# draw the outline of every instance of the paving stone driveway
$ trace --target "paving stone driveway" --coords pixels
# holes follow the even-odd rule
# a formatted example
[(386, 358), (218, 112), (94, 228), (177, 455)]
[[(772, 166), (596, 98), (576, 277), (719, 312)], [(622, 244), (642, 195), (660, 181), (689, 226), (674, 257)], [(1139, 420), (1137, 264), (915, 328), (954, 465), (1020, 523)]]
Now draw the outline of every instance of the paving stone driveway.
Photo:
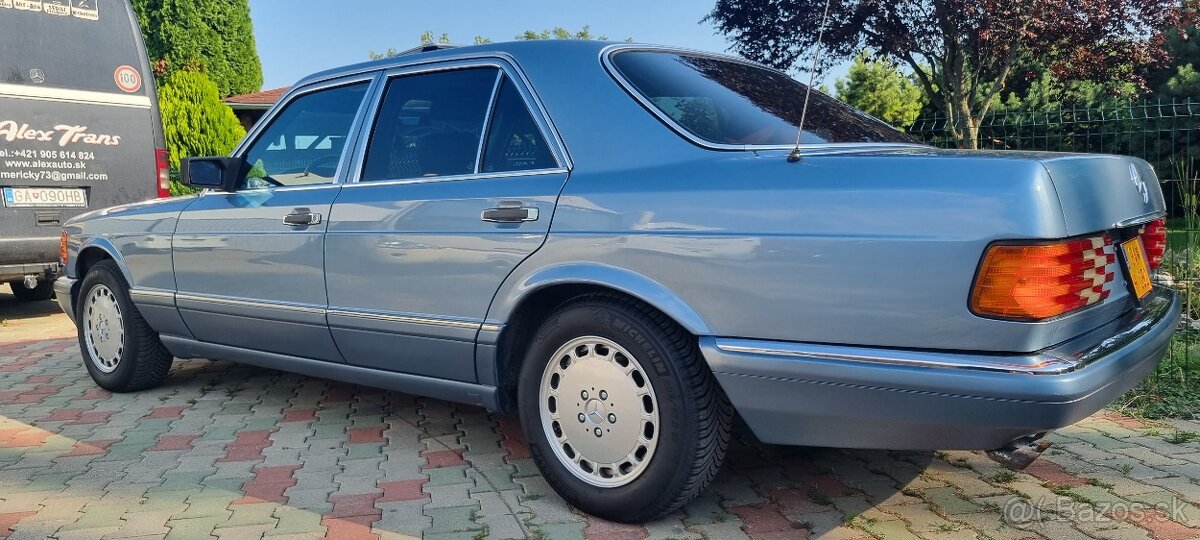
[(764, 446), (740, 432), (724, 470), (705, 495), (683, 511), (646, 526), (619, 525), (582, 515), (565, 506), (536, 472), (514, 419), (477, 408), (221, 362), (179, 361), (162, 388), (133, 395), (111, 395), (89, 382), (73, 338), (14, 339), (25, 335), (0, 324), (0, 538), (406, 538), (527, 538), (666, 539), (723, 538), (785, 539), (920, 538), (1089, 538), (1181, 540), (1200, 536), (1200, 442), (1189, 439), (1200, 424), (1149, 425), (1112, 413), (1101, 413), (1052, 437), (1056, 447), (1023, 474), (1008, 473), (978, 453), (851, 451)]

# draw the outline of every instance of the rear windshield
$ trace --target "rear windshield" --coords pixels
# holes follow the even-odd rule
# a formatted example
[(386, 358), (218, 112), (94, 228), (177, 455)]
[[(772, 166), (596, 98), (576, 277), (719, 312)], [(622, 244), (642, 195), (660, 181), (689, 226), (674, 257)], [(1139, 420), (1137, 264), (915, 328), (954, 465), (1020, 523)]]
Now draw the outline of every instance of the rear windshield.
[[(696, 137), (712, 143), (727, 145), (760, 145), (781, 146), (794, 144), (807, 86), (779, 72), (740, 62), (668, 52), (632, 51), (615, 54), (611, 61), (623, 77), (650, 103), (673, 122)], [(882, 122), (822, 93), (814, 91), (811, 96), (802, 142), (807, 144), (860, 142), (913, 143), (917, 141)]]
[(135, 32), (139, 31), (131, 19), (128, 1), (98, 0), (0, 0), (0, 84), (13, 84), (123, 94), (148, 95), (151, 90), (145, 80), (143, 53), (139, 49)]

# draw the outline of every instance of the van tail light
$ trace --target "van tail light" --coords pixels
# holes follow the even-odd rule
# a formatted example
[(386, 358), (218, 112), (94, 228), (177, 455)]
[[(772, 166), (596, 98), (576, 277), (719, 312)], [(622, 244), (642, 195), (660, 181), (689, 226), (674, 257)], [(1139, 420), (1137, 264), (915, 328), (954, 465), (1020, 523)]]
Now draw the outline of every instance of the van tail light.
[(1105, 285), (1114, 280), (1117, 269), (1115, 254), (1111, 237), (1104, 235), (1080, 239), (1067, 240), (1054, 243), (1020, 244), (1000, 244), (991, 246), (985, 256), (976, 278), (970, 301), (971, 310), (978, 316), (1026, 321), (1048, 319), (1099, 303), (1108, 298), (1111, 292)]
[(64, 267), (68, 261), (68, 254), (69, 236), (67, 230), (62, 230), (60, 234), (59, 255), (59, 261)]
[(170, 187), (169, 164), (168, 151), (164, 149), (155, 149), (157, 176), (157, 198), (165, 198), (170, 196)]
[(1143, 245), (1149, 260), (1150, 269), (1153, 271), (1158, 269), (1162, 264), (1167, 246), (1167, 229), (1165, 217), (1146, 224), (1142, 237)]

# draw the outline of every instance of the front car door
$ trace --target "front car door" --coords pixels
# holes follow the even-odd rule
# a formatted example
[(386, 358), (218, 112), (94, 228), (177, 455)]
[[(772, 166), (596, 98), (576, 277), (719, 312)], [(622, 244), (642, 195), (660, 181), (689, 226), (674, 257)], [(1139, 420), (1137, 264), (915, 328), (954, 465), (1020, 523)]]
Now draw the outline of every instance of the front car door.
[(331, 206), (346, 170), (345, 157), (349, 155), (374, 77), (367, 76), (323, 83), (295, 91), (237, 152), (251, 167), (236, 193), (207, 191), (182, 213), (173, 241), (174, 264), (178, 288), (177, 302), (182, 318), (198, 341), (327, 361), (343, 361), (329, 333), (325, 318), (324, 237)]
[(451, 380), (475, 382), (474, 344), (493, 296), (510, 271), (543, 244), (568, 168), (564, 152), (552, 133), (515, 68), (498, 59), (460, 62), (404, 69), (389, 73), (375, 120), (363, 128), (369, 135), (361, 162), (333, 205), (326, 241), (327, 284), (330, 304), (328, 319), (336, 344), (350, 364)]

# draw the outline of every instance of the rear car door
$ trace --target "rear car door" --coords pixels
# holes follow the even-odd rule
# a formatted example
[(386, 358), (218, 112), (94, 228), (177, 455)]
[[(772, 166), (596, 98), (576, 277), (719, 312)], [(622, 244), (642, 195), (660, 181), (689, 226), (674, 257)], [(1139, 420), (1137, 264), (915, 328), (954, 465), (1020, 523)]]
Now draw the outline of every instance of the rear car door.
[(558, 195), (568, 175), (566, 156), (517, 71), (500, 59), (468, 61), (397, 70), (389, 74), (375, 119), (366, 129), (369, 135), (361, 165), (334, 203), (325, 245), (330, 328), (338, 347), (350, 364), (452, 380), (475, 382), (474, 344), (494, 293), (511, 271), (544, 242)]
[(232, 193), (206, 192), (182, 213), (172, 246), (178, 288), (177, 301), (181, 316), (199, 341), (327, 361), (342, 361), (325, 322), (326, 294), (323, 273), (325, 227), (345, 169), (343, 156), (348, 156), (373, 78), (368, 76), (323, 83), (294, 92), (236, 154), (245, 158), (250, 168), (240, 189)]

